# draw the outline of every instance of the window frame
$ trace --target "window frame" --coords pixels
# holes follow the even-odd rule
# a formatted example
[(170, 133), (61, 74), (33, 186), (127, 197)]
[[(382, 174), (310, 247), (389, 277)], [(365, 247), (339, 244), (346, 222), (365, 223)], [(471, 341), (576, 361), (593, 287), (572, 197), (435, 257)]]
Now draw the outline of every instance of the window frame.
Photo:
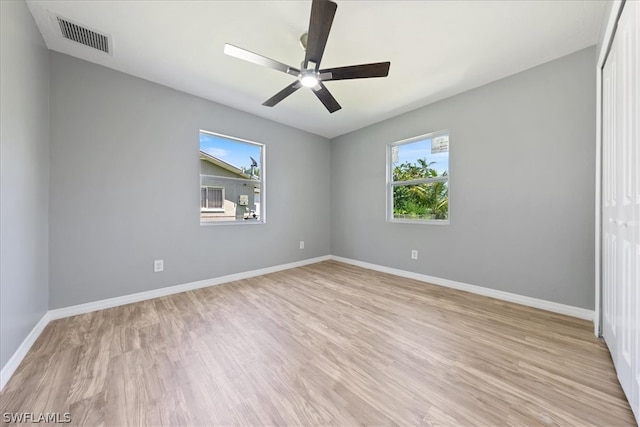
[[(207, 213), (215, 212), (219, 213), (225, 211), (224, 207), (225, 195), (225, 189), (226, 188), (217, 186), (201, 185), (201, 189), (206, 189), (207, 192), (209, 188), (210, 189), (217, 189), (221, 190), (222, 195), (222, 207), (218, 208), (203, 208), (201, 204), (201, 212), (209, 212)], [(205, 199), (208, 201), (208, 198)], [(201, 202), (202, 204), (202, 199)]]
[[(202, 221), (202, 212), (211, 212), (200, 209), (199, 212), (200, 221), (199, 222), (200, 226), (217, 226), (240, 225), (248, 224), (253, 225), (259, 225), (266, 224), (267, 220), (266, 195), (266, 144), (246, 139), (210, 131), (203, 129), (199, 129), (198, 136), (202, 133), (243, 143), (254, 145), (260, 147), (260, 179), (259, 183), (260, 195), (260, 208), (259, 219), (255, 220), (250, 220), (240, 221), (236, 220), (232, 221)], [(223, 199), (223, 208), (214, 212), (224, 212), (224, 196)], [(202, 182), (202, 175), (199, 169), (199, 182)], [(213, 187), (199, 185), (200, 191), (202, 187)], [(223, 196), (226, 194), (223, 186)], [(200, 151), (200, 143), (198, 143), (198, 148)], [(233, 180), (234, 178), (224, 178)]]
[[(386, 222), (395, 223), (429, 225), (449, 225), (451, 221), (451, 146), (448, 147), (448, 165), (446, 178), (441, 176), (436, 177), (415, 179), (406, 181), (393, 181), (393, 148), (399, 146), (406, 145), (427, 139), (432, 139), (441, 136), (450, 136), (450, 130), (444, 129), (389, 143), (386, 146)], [(446, 182), (448, 190), (448, 206), (447, 219), (416, 219), (394, 218), (393, 200), (393, 189), (397, 186), (404, 186), (429, 183)]]

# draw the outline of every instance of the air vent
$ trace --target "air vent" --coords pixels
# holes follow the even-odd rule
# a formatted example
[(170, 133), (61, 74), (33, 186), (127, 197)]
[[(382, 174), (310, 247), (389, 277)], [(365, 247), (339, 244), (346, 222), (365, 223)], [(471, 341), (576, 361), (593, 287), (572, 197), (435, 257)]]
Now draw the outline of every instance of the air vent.
[(106, 53), (111, 55), (110, 48), (110, 40), (109, 36), (105, 35), (76, 24), (66, 19), (56, 16), (62, 35), (65, 38)]

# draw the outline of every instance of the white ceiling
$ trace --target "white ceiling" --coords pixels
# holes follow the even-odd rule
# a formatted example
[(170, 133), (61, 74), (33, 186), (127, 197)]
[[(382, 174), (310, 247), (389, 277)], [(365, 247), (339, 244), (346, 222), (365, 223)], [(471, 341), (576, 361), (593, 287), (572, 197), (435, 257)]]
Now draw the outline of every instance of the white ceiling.
[[(337, 0), (338, 7), (322, 62), (322, 68), (391, 60), (390, 77), (326, 82), (327, 86), (343, 109), (330, 115), (319, 100), (305, 87), (272, 108), (261, 106), (263, 102), (294, 81), (296, 77), (223, 55), (223, 45), (229, 43), (297, 67), (305, 54), (298, 43), (299, 36), (307, 30), (311, 3), (307, 0), (291, 1), (92, 1), (26, 0), (49, 49), (64, 53), (326, 137), (332, 138), (557, 58), (597, 43), (605, 5), (605, 1), (383, 1)], [(111, 56), (62, 38), (50, 18), (50, 12), (113, 37), (113, 52)]]

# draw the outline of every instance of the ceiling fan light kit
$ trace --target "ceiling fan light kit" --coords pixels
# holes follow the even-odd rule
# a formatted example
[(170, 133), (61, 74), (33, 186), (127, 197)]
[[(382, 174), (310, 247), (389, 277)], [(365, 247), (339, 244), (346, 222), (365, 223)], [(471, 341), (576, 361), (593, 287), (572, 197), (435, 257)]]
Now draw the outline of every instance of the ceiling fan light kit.
[(300, 78), (300, 83), (305, 87), (311, 88), (317, 86), (319, 80), (315, 73), (308, 73), (306, 74), (301, 74)]
[(262, 105), (272, 107), (302, 87), (309, 87), (330, 113), (332, 113), (342, 108), (323, 83), (327, 81), (353, 79), (384, 77), (388, 76), (390, 62), (385, 62), (339, 67), (327, 69), (320, 69), (320, 64), (338, 4), (329, 0), (312, 0), (309, 31), (300, 37), (300, 44), (305, 50), (305, 56), (299, 69), (287, 65), (280, 62), (232, 45), (225, 44), (224, 53), (230, 56), (295, 76), (297, 80), (266, 101)]

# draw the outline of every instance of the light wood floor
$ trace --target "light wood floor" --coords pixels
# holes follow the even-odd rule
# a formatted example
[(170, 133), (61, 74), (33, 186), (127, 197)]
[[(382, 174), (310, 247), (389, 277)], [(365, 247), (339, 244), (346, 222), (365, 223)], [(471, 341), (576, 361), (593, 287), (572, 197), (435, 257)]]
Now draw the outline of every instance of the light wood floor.
[(309, 266), (55, 321), (48, 325), (0, 396), (0, 412), (70, 412), (73, 424), (84, 425), (444, 425), (597, 425), (602, 426), (635, 425), (604, 345), (593, 336), (591, 323), (530, 308), (329, 261)]

